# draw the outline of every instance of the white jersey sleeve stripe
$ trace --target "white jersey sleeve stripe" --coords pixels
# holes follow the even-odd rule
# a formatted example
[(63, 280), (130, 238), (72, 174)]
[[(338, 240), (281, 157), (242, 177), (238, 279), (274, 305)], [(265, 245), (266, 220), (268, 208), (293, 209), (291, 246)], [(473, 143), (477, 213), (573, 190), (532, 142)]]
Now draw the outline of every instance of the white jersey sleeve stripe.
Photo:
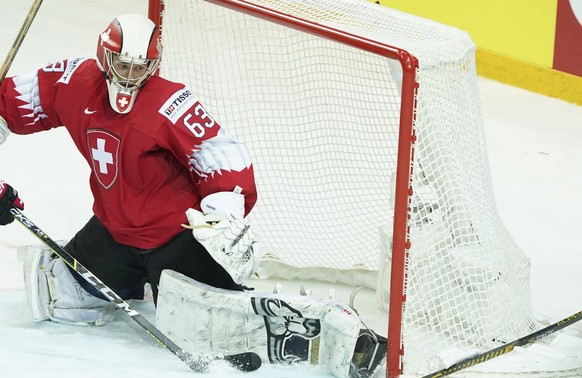
[(19, 94), (16, 98), (25, 103), (18, 108), (30, 110), (30, 113), (21, 115), (24, 117), (33, 119), (27, 125), (34, 125), (38, 119), (47, 117), (44, 113), (40, 101), (38, 79), (37, 72), (25, 74), (14, 77), (13, 80), (15, 85), (15, 89)]
[(197, 172), (202, 178), (222, 170), (233, 171), (240, 171), (251, 166), (251, 161), (249, 152), (245, 145), (240, 143), (230, 136), (224, 129), (220, 129), (216, 136), (204, 141), (190, 157), (190, 164), (193, 170)]

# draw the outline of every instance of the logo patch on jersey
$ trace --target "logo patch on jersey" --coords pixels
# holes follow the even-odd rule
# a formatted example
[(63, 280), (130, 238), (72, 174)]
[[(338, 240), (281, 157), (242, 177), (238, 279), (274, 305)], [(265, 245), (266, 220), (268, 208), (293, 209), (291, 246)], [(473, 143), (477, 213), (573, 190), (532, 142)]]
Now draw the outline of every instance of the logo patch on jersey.
[(58, 83), (61, 83), (68, 84), (72, 75), (82, 62), (86, 60), (88, 58), (75, 58), (67, 61), (67, 65), (66, 65), (64, 73), (58, 81)]
[(191, 91), (185, 88), (178, 91), (171, 96), (161, 107), (158, 112), (168, 118), (174, 125), (196, 101)]
[(104, 130), (87, 130), (87, 143), (89, 150), (89, 155), (92, 160), (92, 170), (99, 183), (107, 190), (111, 188), (117, 179), (118, 173), (118, 157), (120, 144), (120, 140), (116, 135)]

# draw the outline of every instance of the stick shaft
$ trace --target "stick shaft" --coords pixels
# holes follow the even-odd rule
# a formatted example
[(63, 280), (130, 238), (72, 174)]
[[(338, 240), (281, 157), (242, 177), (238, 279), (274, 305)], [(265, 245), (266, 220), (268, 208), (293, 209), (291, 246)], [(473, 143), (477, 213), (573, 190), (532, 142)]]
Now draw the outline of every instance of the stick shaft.
[(35, 0), (32, 5), (19, 32), (0, 69), (0, 82), (5, 78), (10, 67), (30, 27), (42, 3), (42, 0)]
[(447, 368), (438, 371), (428, 375), (423, 376), (422, 378), (436, 378), (446, 376), (466, 368), (471, 367), (494, 358), (510, 352), (516, 347), (519, 347), (534, 343), (541, 339), (581, 320), (582, 320), (582, 311), (580, 311), (551, 325), (506, 344), (483, 353), (473, 356), (454, 364)]
[(147, 331), (147, 333), (194, 369), (191, 365), (194, 360), (191, 355), (173, 342), (152, 324), (111, 289), (106, 285), (96, 276), (87, 269), (63, 248), (54, 241), (43, 231), (31, 221), (18, 209), (13, 207), (10, 211), (14, 218), (31, 232), (46, 245), (70, 267), (78, 273), (97, 290), (102, 293), (105, 297), (128, 315), (142, 327)]

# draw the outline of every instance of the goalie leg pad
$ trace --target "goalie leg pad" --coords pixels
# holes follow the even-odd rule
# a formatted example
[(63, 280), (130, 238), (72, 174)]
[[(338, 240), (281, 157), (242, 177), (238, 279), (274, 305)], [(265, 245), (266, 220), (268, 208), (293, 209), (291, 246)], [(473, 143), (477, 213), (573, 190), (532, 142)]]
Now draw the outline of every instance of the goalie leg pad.
[(156, 326), (186, 351), (199, 354), (202, 350), (216, 356), (247, 352), (256, 352), (264, 362), (278, 363), (309, 362), (338, 377), (348, 378), (361, 323), (355, 312), (347, 306), (333, 300), (296, 295), (290, 295), (233, 291), (215, 288), (198, 282), (172, 270), (164, 270), (161, 277), (156, 315)]
[(51, 320), (57, 322), (81, 326), (92, 325), (103, 325), (112, 320), (116, 308), (114, 304), (93, 296), (86, 292), (73, 276), (62, 259), (56, 256), (46, 246), (23, 246), (18, 249), (18, 259), (23, 263), (23, 267), (26, 295), (33, 321)]
[(49, 310), (50, 300), (48, 281), (44, 272), (50, 261), (50, 253), (46, 253), (40, 246), (23, 246), (18, 248), (18, 260), (23, 263), (23, 267), (25, 290), (28, 304), (33, 321), (37, 322), (50, 319), (51, 314)]

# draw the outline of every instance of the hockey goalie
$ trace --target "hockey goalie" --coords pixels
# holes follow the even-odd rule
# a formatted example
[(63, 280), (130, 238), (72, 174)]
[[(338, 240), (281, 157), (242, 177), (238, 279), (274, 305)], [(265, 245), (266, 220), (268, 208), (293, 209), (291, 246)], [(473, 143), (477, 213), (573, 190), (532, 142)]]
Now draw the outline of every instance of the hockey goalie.
[[(62, 248), (124, 300), (143, 299), (145, 283), (151, 285), (159, 328), (180, 347), (193, 354), (212, 352), (221, 355), (253, 351), (266, 362), (277, 363), (309, 362), (320, 365), (338, 377), (367, 377), (378, 369), (385, 357), (385, 339), (363, 327), (357, 315), (348, 307), (337, 302), (302, 296), (287, 296), (247, 292), (243, 284), (257, 270), (261, 256), (261, 248), (247, 217), (257, 199), (253, 169), (248, 148), (228, 133), (185, 85), (156, 76), (162, 52), (158, 28), (144, 16), (132, 14), (117, 17), (98, 37), (97, 58), (79, 58), (60, 61), (28, 74), (22, 74), (3, 80), (0, 87), (0, 144), (12, 133), (26, 135), (64, 126), (91, 170), (90, 185), (94, 200), (93, 215), (86, 225)], [(30, 246), (19, 249), (19, 257), (23, 262), (27, 299), (34, 321), (53, 321), (75, 325), (104, 325), (113, 318), (115, 306), (99, 292), (97, 285), (86, 280), (47, 247)], [(0, 180), (0, 226), (12, 222), (12, 208), (25, 209), (16, 189)]]

